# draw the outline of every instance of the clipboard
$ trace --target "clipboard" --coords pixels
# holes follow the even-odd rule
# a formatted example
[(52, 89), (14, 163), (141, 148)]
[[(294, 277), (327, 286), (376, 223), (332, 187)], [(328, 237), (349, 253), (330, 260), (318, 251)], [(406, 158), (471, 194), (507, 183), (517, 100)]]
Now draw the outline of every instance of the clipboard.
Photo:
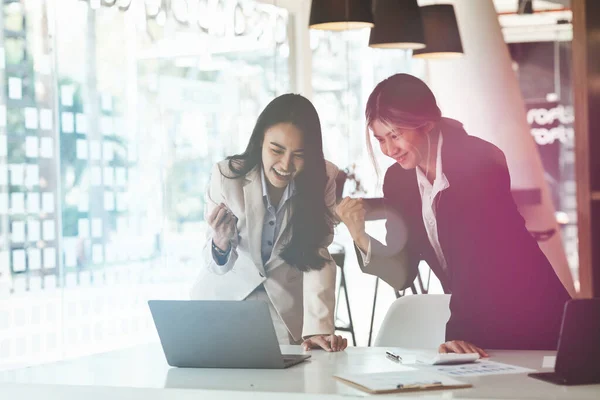
[(472, 384), (456, 380), (442, 375), (418, 370), (413, 371), (397, 371), (366, 374), (342, 374), (333, 376), (336, 380), (367, 393), (372, 394), (384, 394), (423, 391), (442, 390), (468, 388), (472, 387)]

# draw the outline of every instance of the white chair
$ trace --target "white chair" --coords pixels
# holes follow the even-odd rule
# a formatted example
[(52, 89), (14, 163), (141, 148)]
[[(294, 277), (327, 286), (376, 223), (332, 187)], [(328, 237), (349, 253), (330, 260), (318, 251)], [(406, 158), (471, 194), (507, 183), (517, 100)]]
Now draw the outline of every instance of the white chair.
[(384, 347), (422, 348), (436, 348), (445, 341), (445, 326), (450, 316), (449, 303), (451, 295), (443, 294), (426, 294), (424, 295), (411, 295), (401, 297), (394, 301), (385, 316), (374, 344), (375, 346)]

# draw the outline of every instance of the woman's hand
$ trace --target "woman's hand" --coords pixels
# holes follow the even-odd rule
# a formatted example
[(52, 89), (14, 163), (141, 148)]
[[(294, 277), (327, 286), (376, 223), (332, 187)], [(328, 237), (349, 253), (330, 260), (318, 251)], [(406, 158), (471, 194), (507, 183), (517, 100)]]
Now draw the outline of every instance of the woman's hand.
[(368, 237), (365, 231), (365, 219), (366, 209), (363, 200), (346, 197), (337, 205), (335, 211), (339, 218), (347, 227), (353, 239), (363, 252), (367, 251), (366, 246), (368, 246)]
[(229, 210), (225, 204), (222, 203), (213, 209), (207, 219), (208, 224), (213, 230), (213, 241), (216, 246), (223, 251), (228, 251), (229, 249), (231, 239), (233, 239), (236, 232), (237, 217)]
[(457, 340), (448, 341), (440, 345), (438, 349), (438, 353), (458, 353), (462, 354), (467, 353), (478, 353), (482, 357), (489, 357), (489, 355), (482, 349), (468, 342)]
[(347, 346), (347, 339), (343, 338), (339, 335), (331, 334), (333, 335), (315, 335), (303, 341), (302, 346), (305, 351), (320, 348), (329, 352), (343, 351)]

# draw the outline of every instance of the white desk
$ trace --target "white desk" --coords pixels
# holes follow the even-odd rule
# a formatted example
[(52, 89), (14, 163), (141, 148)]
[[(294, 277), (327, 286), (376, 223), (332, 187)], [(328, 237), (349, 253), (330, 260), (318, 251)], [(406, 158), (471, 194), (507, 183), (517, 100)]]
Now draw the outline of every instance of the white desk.
[[(104, 398), (118, 398), (125, 393), (138, 393), (146, 399), (162, 399), (166, 392), (174, 399), (189, 399), (188, 394), (195, 393), (195, 398), (214, 399), (254, 398), (253, 393), (264, 399), (287, 398), (334, 398), (344, 396), (367, 396), (367, 394), (334, 380), (331, 375), (346, 372), (375, 372), (392, 371), (399, 366), (385, 357), (383, 348), (348, 348), (345, 352), (335, 353), (313, 351), (311, 361), (283, 370), (186, 369), (170, 368), (167, 364), (159, 344), (152, 344), (78, 359), (17, 370), (0, 372), (0, 394), (13, 393), (6, 390), (35, 390), (39, 384), (66, 385), (61, 389), (55, 386), (42, 393), (49, 396), (56, 390), (69, 397), (65, 391), (73, 392), (77, 399), (93, 400), (94, 396), (83, 395), (84, 392), (95, 393), (92, 387), (105, 387), (97, 390), (109, 391)], [(530, 378), (523, 374), (500, 375), (460, 378), (473, 384), (473, 388), (448, 391), (413, 393), (398, 395), (408, 398), (436, 398), (553, 399), (600, 399), (600, 385), (579, 386), (571, 387), (554, 385)], [(490, 351), (491, 360), (541, 370), (543, 357), (555, 353), (534, 351), (523, 352), (507, 351)], [(289, 346), (283, 350), (289, 353), (300, 352), (300, 348)], [(166, 388), (195, 390), (157, 390)], [(136, 391), (132, 388), (156, 389)], [(411, 353), (396, 350), (402, 355)], [(275, 392), (290, 394), (285, 397)]]

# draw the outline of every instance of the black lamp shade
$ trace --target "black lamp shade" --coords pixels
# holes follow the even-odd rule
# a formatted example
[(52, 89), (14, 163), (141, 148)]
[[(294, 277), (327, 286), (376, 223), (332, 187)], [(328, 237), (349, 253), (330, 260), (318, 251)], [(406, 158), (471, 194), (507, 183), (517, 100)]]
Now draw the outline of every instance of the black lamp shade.
[(455, 13), (453, 5), (447, 4), (425, 6), (421, 7), (421, 14), (425, 36), (426, 48), (413, 51), (413, 57), (422, 58), (452, 58), (462, 56), (463, 52), (462, 44)]
[(369, 43), (369, 47), (382, 48), (419, 49), (425, 48), (425, 38), (420, 9), (416, 0), (375, 0), (374, 20), (375, 26), (371, 30)]
[(312, 0), (309, 27), (313, 29), (341, 31), (346, 30), (373, 27), (374, 23), (372, 11), (372, 0)]

